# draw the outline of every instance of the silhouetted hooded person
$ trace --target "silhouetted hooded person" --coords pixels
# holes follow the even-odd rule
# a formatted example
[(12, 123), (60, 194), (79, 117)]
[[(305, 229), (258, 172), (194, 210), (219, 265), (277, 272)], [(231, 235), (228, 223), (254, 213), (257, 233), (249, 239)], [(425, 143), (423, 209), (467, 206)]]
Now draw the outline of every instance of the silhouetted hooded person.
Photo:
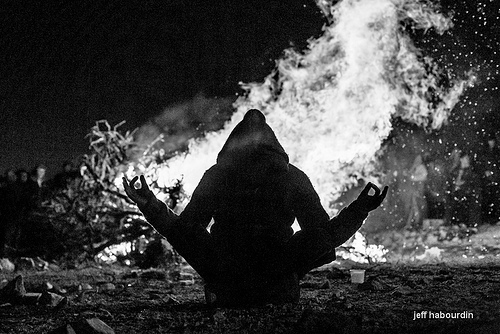
[[(217, 157), (217, 163), (206, 171), (183, 212), (178, 217), (151, 193), (141, 175), (142, 189), (132, 188), (138, 177), (129, 182), (124, 178), (125, 189), (130, 198), (136, 202), (150, 224), (157, 229), (202, 277), (221, 302), (232, 304), (247, 304), (292, 301), (298, 299), (298, 279), (312, 269), (335, 259), (334, 248), (347, 240), (360, 227), (368, 212), (379, 206), (387, 190), (381, 194), (379, 189), (370, 184), (355, 202), (331, 220), (321, 205), (319, 197), (305, 173), (289, 163), (288, 156), (260, 111), (254, 109), (248, 111), (241, 122), (234, 128)], [(292, 226), (296, 218), (302, 230), (294, 234)], [(214, 222), (209, 234), (206, 229), (213, 218)], [(279, 289), (297, 290), (288, 295)], [(372, 188), (376, 191), (374, 196), (368, 196), (368, 191)]]
[(289, 170), (289, 161), (288, 156), (276, 137), (274, 133), (267, 123), (265, 117), (260, 111), (253, 109), (246, 113), (243, 120), (234, 128), (217, 157), (217, 164), (221, 167), (235, 172), (252, 184), (261, 184), (286, 172)]

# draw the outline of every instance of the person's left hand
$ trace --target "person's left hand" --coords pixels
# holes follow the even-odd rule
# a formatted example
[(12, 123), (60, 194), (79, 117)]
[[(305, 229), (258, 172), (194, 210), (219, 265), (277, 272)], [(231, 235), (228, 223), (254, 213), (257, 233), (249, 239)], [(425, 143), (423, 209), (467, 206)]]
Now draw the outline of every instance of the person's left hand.
[[(380, 190), (377, 186), (370, 182), (368, 183), (355, 201), (357, 206), (362, 210), (368, 212), (373, 210), (379, 207), (383, 201), (386, 196), (388, 190), (388, 186), (385, 186), (382, 192)], [(372, 188), (375, 192), (373, 195), (369, 195), (369, 192)]]

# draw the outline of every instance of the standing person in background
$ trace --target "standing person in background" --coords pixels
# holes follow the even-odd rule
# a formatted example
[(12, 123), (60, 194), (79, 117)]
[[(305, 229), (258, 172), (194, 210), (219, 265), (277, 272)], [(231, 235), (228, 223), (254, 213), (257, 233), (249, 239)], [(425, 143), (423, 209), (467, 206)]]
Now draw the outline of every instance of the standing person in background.
[(481, 214), (483, 222), (486, 223), (494, 224), (500, 221), (500, 205), (499, 201), (500, 197), (500, 148), (499, 148), (496, 135), (493, 132), (488, 138), (486, 147), (484, 148), (479, 157), (479, 167), (478, 169), (480, 177), (482, 200)]
[(447, 191), (444, 162), (441, 159), (437, 158), (428, 163), (428, 173), (426, 185), (425, 196), (427, 202), (428, 212), (427, 217), (431, 219), (444, 219), (446, 207), (448, 204), (446, 191)]
[(452, 208), (450, 220), (452, 224), (464, 224), (468, 226), (477, 226), (480, 222), (480, 192), (478, 188), (479, 181), (473, 167), (470, 155), (462, 152), (459, 159), (459, 165), (454, 169), (452, 174), (453, 178), (453, 183), (451, 188)]
[(46, 172), (47, 168), (41, 164), (35, 167), (31, 172), (31, 177), (29, 183), (29, 189), (32, 196), (32, 200), (35, 207), (40, 206), (43, 199), (47, 193), (47, 186), (45, 182)]
[(421, 154), (416, 156), (410, 170), (411, 194), (409, 213), (406, 225), (407, 228), (419, 228), (422, 226), (423, 218), (427, 216), (427, 207), (425, 197), (425, 186), (427, 179), (428, 172)]

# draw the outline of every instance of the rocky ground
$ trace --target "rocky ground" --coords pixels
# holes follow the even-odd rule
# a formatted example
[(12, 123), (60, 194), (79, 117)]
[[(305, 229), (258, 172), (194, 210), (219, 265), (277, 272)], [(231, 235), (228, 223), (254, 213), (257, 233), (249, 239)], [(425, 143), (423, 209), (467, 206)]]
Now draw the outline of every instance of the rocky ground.
[[(381, 243), (393, 240), (401, 245), (390, 251), (391, 263), (361, 264), (347, 260), (338, 261), (311, 272), (301, 283), (301, 298), (299, 304), (271, 305), (249, 308), (212, 308), (205, 305), (202, 281), (189, 266), (174, 270), (158, 269), (141, 270), (127, 266), (87, 264), (68, 270), (36, 259), (17, 259), (15, 270), (4, 263), (0, 265), (0, 299), (0, 333), (49, 333), (68, 324), (81, 324), (84, 319), (103, 322), (116, 333), (387, 333), (500, 333), (500, 225), (482, 227), (470, 235), (457, 230), (430, 229), (425, 233), (416, 234), (411, 231), (382, 235)], [(366, 269), (366, 279), (364, 284), (352, 284), (349, 270), (355, 268)], [(5, 293), (13, 287), (16, 293)]]
[[(61, 270), (54, 267), (43, 270), (32, 269), (0, 273), (0, 288), (22, 274), (26, 291), (32, 293), (47, 291), (67, 298), (58, 303), (19, 304), (2, 302), (0, 306), (0, 333), (46, 333), (79, 319), (99, 318), (117, 333), (392, 333), (473, 333), (500, 333), (500, 259), (495, 255), (478, 260), (462, 260), (434, 263), (411, 262), (413, 263), (361, 265), (350, 262), (337, 263), (311, 272), (302, 283), (301, 298), (299, 304), (271, 305), (244, 309), (210, 308), (205, 305), (202, 281), (186, 267), (180, 274), (157, 269), (141, 271), (126, 267), (89, 265), (70, 270)], [(362, 266), (366, 271), (366, 283), (357, 285), (350, 282), (349, 268)], [(457, 319), (437, 318), (457, 315)]]

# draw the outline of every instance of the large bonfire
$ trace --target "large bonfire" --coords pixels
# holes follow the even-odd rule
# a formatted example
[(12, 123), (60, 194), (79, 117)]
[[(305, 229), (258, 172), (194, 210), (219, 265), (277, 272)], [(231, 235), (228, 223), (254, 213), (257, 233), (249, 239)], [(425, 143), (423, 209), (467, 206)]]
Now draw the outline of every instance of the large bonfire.
[[(414, 45), (407, 30), (422, 30), (442, 34), (452, 27), (452, 19), (440, 13), (438, 6), (427, 1), (407, 0), (343, 0), (334, 4), (326, 0), (317, 0), (317, 4), (328, 19), (321, 37), (309, 40), (307, 50), (286, 49), (282, 58), (278, 60), (275, 69), (260, 83), (241, 84), (247, 92), (234, 102), (235, 113), (220, 131), (208, 133), (204, 138), (190, 141), (188, 152), (173, 157), (163, 166), (154, 170), (154, 175), (149, 175), (160, 187), (169, 187), (182, 178), (187, 201), (206, 170), (215, 163), (217, 155), (235, 125), (240, 122), (248, 109), (255, 108), (262, 111), (288, 154), (291, 162), (303, 170), (309, 176), (325, 207), (333, 215), (332, 204), (341, 193), (361, 180), (377, 182), (378, 177), (384, 173), (377, 166), (383, 142), (390, 134), (393, 120), (399, 118), (429, 130), (438, 129), (444, 125), (463, 91), (474, 82), (473, 74), (464, 73), (462, 78), (454, 77)], [(358, 234), (352, 243), (369, 252), (364, 239)], [(380, 249), (375, 247), (373, 256), (383, 255)]]
[(321, 37), (310, 40), (308, 48), (302, 52), (291, 49), (285, 50), (283, 58), (279, 59), (275, 70), (260, 83), (243, 84), (246, 94), (235, 101), (235, 113), (220, 131), (207, 134), (203, 139), (191, 141), (187, 153), (175, 157), (168, 162), (168, 167), (160, 170), (158, 175), (160, 183), (168, 184), (182, 177), (187, 195), (193, 191), (206, 169), (215, 163), (216, 156), (231, 131), (249, 108), (256, 108), (264, 112), (271, 126), (290, 157), (290, 161), (306, 172), (319, 194), (326, 209), (347, 188), (356, 184), (359, 179), (375, 179), (379, 172), (376, 168), (377, 154), (392, 128), (391, 121), (397, 117), (429, 129), (438, 129), (444, 124), (463, 91), (473, 80), (448, 78), (446, 87), (438, 85), (448, 74), (441, 70), (434, 61), (415, 47), (403, 25), (410, 25), (415, 29), (434, 30), (441, 34), (452, 26), (451, 20), (438, 12), (438, 8), (430, 3), (411, 0), (344, 0), (334, 5), (326, 0), (317, 2), (329, 20)]

